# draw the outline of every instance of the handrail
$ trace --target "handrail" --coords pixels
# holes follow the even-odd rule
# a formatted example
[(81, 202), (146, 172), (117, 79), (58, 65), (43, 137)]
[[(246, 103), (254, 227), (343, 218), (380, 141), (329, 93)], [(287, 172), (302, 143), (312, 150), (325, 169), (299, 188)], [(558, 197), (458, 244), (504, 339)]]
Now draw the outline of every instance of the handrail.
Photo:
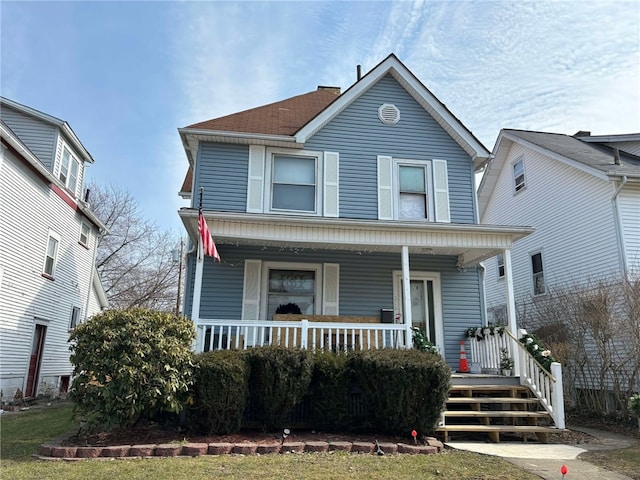
[(505, 328), (504, 331), (515, 341), (519, 348), (529, 356), (537, 365), (553, 382), (557, 382), (557, 379), (537, 360), (527, 349), (516, 337), (509, 329)]

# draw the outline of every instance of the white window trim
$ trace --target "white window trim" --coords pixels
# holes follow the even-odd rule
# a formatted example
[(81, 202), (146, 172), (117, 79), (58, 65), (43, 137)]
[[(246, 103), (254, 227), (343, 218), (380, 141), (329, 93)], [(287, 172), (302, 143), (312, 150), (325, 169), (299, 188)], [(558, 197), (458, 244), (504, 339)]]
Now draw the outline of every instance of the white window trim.
[[(445, 353), (444, 327), (443, 318), (441, 288), (441, 278), (440, 273), (436, 272), (418, 271), (410, 271), (410, 280), (427, 281), (431, 281), (433, 285), (433, 289), (435, 324), (436, 346), (440, 354), (444, 357)], [(393, 270), (393, 288), (394, 312), (398, 313), (402, 311), (403, 300), (400, 289), (403, 274), (401, 270)]]
[[(393, 211), (394, 219), (399, 220), (413, 221), (422, 220), (430, 222), (435, 222), (435, 191), (433, 183), (432, 161), (428, 160), (411, 160), (393, 157)], [(427, 174), (426, 182), (425, 186), (426, 190), (427, 202), (426, 211), (427, 217), (423, 219), (413, 218), (400, 218), (399, 212), (400, 198), (400, 180), (399, 169), (404, 165), (424, 167)]]
[[(60, 174), (62, 167), (64, 154), (65, 150), (69, 152), (70, 162), (68, 170), (66, 179), (64, 183), (65, 188), (72, 192), (75, 197), (81, 177), (81, 164), (79, 160), (73, 152), (73, 150), (65, 143), (67, 142), (62, 141), (62, 146), (60, 154), (60, 159), (59, 164), (57, 170), (56, 178), (62, 182), (62, 179), (60, 178)], [(75, 162), (77, 166), (76, 184), (72, 190), (69, 186), (69, 182), (71, 169), (71, 162)]]
[[(80, 229), (79, 239), (78, 241), (81, 245), (89, 249), (89, 245), (91, 236), (91, 227), (86, 222), (82, 221), (81, 220)], [(86, 242), (83, 242), (82, 239), (83, 231), (83, 227), (86, 227), (87, 231), (86, 238), (87, 238)]]
[(314, 302), (314, 309), (316, 316), (322, 313), (322, 302), (323, 294), (322, 290), (323, 282), (323, 264), (291, 262), (262, 262), (262, 281), (260, 297), (260, 302), (261, 306), (260, 313), (260, 318), (267, 319), (268, 309), (268, 292), (269, 270), (275, 269), (286, 270), (306, 270), (315, 272), (315, 284), (316, 288)]
[[(46, 243), (42, 268), (42, 274), (47, 277), (54, 278), (57, 270), (59, 253), (61, 246), (61, 237), (57, 233), (50, 229), (49, 229)], [(52, 268), (52, 272), (48, 273), (45, 271), (48, 254), (48, 249), (50, 238), (57, 240), (57, 246), (53, 260)]]
[[(512, 183), (513, 193), (515, 195), (527, 189), (527, 181), (526, 168), (524, 158), (524, 156), (520, 156), (511, 163), (511, 179)], [(522, 163), (523, 179), (523, 185), (519, 189), (517, 188), (515, 171), (515, 167), (518, 163)]]
[[(548, 287), (546, 279), (546, 271), (544, 259), (544, 252), (541, 250), (536, 250), (529, 253), (529, 267), (531, 287), (531, 292), (534, 297), (540, 297), (548, 294)], [(535, 284), (533, 268), (533, 256), (539, 254), (540, 254), (541, 258), (543, 283), (544, 287), (544, 292), (540, 293), (535, 293)]]
[[(263, 203), (265, 207), (263, 211), (273, 214), (290, 215), (294, 214), (312, 216), (322, 216), (324, 181), (323, 175), (324, 169), (324, 152), (304, 150), (279, 148), (267, 148), (264, 176), (264, 194)], [(315, 158), (316, 162), (315, 168), (316, 172), (316, 190), (315, 207), (314, 211), (292, 210), (287, 210), (273, 209), (271, 204), (272, 200), (272, 176), (274, 155)]]

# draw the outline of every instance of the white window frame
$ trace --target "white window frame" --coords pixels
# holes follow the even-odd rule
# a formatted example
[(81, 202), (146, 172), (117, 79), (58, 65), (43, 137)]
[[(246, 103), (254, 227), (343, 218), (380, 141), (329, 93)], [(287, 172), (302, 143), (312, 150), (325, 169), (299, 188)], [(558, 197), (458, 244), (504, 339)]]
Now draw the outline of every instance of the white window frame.
[[(540, 250), (530, 253), (531, 280), (532, 282), (532, 291), (534, 296), (541, 296), (547, 294), (547, 286), (545, 280), (545, 274), (543, 252)], [(542, 268), (541, 272), (537, 272), (537, 273), (533, 271), (533, 259), (535, 255), (540, 255), (540, 261)], [(543, 292), (536, 292), (536, 277), (542, 277)]]
[(268, 312), (268, 308), (269, 270), (302, 270), (315, 272), (315, 286), (316, 290), (314, 296), (314, 315), (318, 315), (322, 313), (323, 285), (323, 264), (290, 262), (262, 262), (262, 281), (260, 299), (261, 309), (260, 314), (260, 318), (267, 318)]
[[(83, 246), (87, 248), (89, 247), (89, 243), (90, 239), (91, 229), (89, 225), (86, 222), (82, 221), (80, 227), (79, 243)], [(85, 227), (86, 229), (86, 235), (84, 232)], [(85, 238), (84, 242), (83, 240), (83, 235)]]
[[(58, 173), (58, 178), (65, 186), (68, 190), (72, 192), (75, 196), (77, 189), (80, 176), (80, 163), (66, 143), (63, 143), (60, 161), (60, 167)], [(66, 168), (65, 179), (62, 178), (65, 155), (66, 151), (68, 154), (69, 162)], [(74, 185), (70, 185), (71, 174), (74, 164), (76, 167), (76, 172)]]
[(496, 256), (497, 272), (497, 278), (500, 279), (504, 279), (505, 277), (504, 255), (505, 254), (499, 254)]
[[(54, 231), (49, 229), (47, 240), (45, 248), (44, 260), (42, 270), (43, 275), (50, 278), (54, 278), (56, 273), (57, 268), (58, 256), (60, 248), (61, 241), (61, 237)], [(49, 246), (52, 239), (56, 241), (56, 246), (55, 251), (52, 257), (49, 256)], [(52, 258), (52, 261), (51, 272), (46, 272), (47, 262), (48, 258)]]
[[(524, 157), (520, 157), (512, 163), (512, 173), (514, 193), (515, 195), (526, 188), (526, 173), (525, 166)], [(518, 178), (521, 175), (516, 175), (516, 168), (519, 163), (522, 169), (522, 173), (521, 174), (522, 178), (522, 182), (518, 184)]]
[[(394, 219), (407, 221), (418, 220), (422, 220), (431, 222), (435, 222), (435, 191), (433, 183), (432, 161), (428, 160), (413, 160), (397, 158), (393, 158), (393, 187)], [(415, 218), (400, 218), (400, 166), (423, 167), (426, 174), (425, 182), (426, 194), (426, 201), (425, 212), (427, 216), (423, 219)]]
[(76, 328), (81, 322), (81, 309), (80, 307), (72, 306), (71, 311), (69, 327), (69, 330), (72, 330)]
[[(266, 157), (264, 199), (265, 211), (274, 214), (282, 214), (287, 215), (296, 214), (314, 216), (322, 216), (324, 182), (323, 176), (324, 164), (324, 153), (316, 151), (300, 150), (273, 148), (266, 148)], [(273, 178), (274, 160), (274, 156), (284, 156), (310, 158), (315, 159), (315, 202), (313, 211), (276, 209), (272, 207), (273, 189), (272, 176)]]

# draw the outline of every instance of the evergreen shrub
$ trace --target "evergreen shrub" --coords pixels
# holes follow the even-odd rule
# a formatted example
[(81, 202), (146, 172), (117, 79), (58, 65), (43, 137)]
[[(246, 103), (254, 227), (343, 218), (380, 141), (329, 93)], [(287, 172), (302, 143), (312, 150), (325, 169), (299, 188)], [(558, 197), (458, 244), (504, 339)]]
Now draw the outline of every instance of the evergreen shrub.
[(361, 427), (367, 430), (388, 434), (407, 436), (414, 429), (422, 435), (432, 431), (436, 426), (447, 399), (450, 386), (450, 369), (440, 355), (414, 350), (382, 349), (350, 353), (349, 359), (354, 381), (360, 389), (365, 412), (361, 419)]
[(290, 349), (278, 346), (268, 346), (246, 350), (246, 354), (249, 360), (250, 370), (250, 400), (253, 417), (261, 423), (266, 430), (275, 430), (285, 427), (293, 409), (302, 399), (306, 392), (310, 383), (313, 369), (313, 356), (308, 350)]
[(188, 389), (192, 382), (193, 369), (191, 346), (195, 334), (192, 322), (188, 318), (165, 312), (159, 312), (141, 309), (106, 311), (94, 316), (91, 320), (76, 327), (70, 336), (71, 363), (74, 367), (74, 376), (70, 396), (75, 403), (75, 411), (84, 417), (89, 427), (132, 427), (142, 418), (150, 418), (162, 412), (179, 413), (188, 397)]
[(246, 357), (243, 352), (219, 350), (199, 354), (194, 356), (195, 372), (195, 382), (192, 388), (194, 399), (192, 413), (196, 421), (207, 433), (226, 434), (238, 432), (241, 427), (249, 392), (249, 368)]
[(351, 407), (350, 403), (351, 383), (351, 373), (349, 368), (346, 353), (317, 352), (314, 356), (313, 373), (309, 389), (311, 412), (311, 420), (315, 429), (329, 431), (343, 431), (351, 428), (351, 420), (350, 415)]

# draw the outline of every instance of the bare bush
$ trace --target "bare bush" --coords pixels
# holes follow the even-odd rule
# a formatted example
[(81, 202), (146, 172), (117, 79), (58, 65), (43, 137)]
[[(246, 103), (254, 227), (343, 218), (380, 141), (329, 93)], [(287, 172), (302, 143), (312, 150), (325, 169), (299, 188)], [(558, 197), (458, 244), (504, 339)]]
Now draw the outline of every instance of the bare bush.
[(582, 285), (550, 288), (548, 295), (523, 299), (518, 302), (518, 323), (537, 335), (563, 365), (563, 376), (565, 388), (565, 398), (582, 413), (604, 414), (614, 410), (628, 416), (628, 398), (640, 388), (640, 279), (628, 280), (611, 279), (590, 282)]

